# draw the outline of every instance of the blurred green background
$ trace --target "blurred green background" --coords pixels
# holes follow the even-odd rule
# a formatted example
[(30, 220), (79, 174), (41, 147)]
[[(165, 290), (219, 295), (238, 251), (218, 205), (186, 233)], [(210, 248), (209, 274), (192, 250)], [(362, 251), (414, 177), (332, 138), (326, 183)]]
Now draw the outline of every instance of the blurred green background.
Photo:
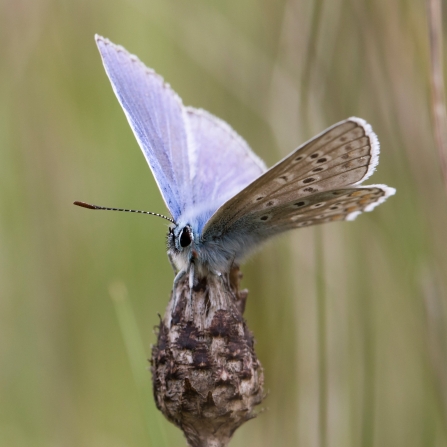
[[(245, 265), (243, 286), (250, 290), (246, 318), (257, 339), (257, 353), (265, 368), (267, 397), (261, 415), (237, 431), (231, 446), (370, 447), (398, 447), (447, 446), (447, 203), (431, 129), (428, 44), (424, 1), (354, 0), (116, 0), (1, 0), (0, 11), (0, 445), (7, 447), (161, 447), (186, 445), (181, 432), (158, 415), (151, 396), (151, 374), (145, 370), (155, 336), (153, 330), (168, 301), (173, 275), (165, 253), (165, 222), (147, 216), (92, 212), (72, 206), (74, 199), (105, 205), (166, 212), (159, 192), (106, 77), (92, 36), (97, 32), (126, 47), (163, 76), (189, 105), (205, 108), (230, 123), (270, 166), (325, 127), (353, 115), (367, 119), (380, 137), (382, 152), (378, 171), (368, 183), (384, 183), (397, 188), (397, 195), (371, 213), (361, 216), (355, 221), (299, 230), (271, 242)], [(108, 289), (116, 294), (129, 295), (127, 300), (114, 304)], [(319, 263), (315, 246), (323, 245)]]

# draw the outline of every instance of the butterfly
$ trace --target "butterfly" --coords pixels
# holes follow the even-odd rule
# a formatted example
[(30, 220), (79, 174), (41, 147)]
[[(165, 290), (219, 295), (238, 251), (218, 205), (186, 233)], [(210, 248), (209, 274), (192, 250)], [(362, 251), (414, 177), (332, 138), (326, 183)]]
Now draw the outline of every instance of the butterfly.
[[(359, 185), (371, 176), (378, 162), (379, 142), (370, 125), (362, 119), (353, 117), (335, 124), (298, 148), (270, 169), (252, 151), (246, 142), (226, 123), (204, 110), (184, 106), (181, 99), (162, 78), (123, 48), (100, 36), (95, 36), (107, 75), (154, 176), (172, 218), (155, 213), (143, 212), (157, 215), (171, 221), (167, 238), (168, 255), (177, 273), (176, 282), (188, 273), (191, 288), (197, 277), (228, 272), (231, 266), (239, 263), (268, 239), (289, 230), (328, 222), (355, 219), (361, 212), (370, 211), (395, 193), (395, 189), (384, 185)], [(142, 212), (104, 207), (74, 202), (87, 208)]]

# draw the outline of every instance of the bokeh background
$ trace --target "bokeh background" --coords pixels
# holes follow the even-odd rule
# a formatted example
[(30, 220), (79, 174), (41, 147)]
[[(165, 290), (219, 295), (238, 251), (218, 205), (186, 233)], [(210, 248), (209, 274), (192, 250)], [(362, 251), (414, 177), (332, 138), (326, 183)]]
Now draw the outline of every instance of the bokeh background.
[(428, 34), (424, 1), (354, 0), (93, 0), (0, 0), (0, 445), (7, 447), (162, 447), (186, 445), (181, 433), (156, 411), (151, 392), (151, 375), (146, 369), (158, 316), (167, 306), (173, 275), (165, 253), (166, 222), (147, 216), (87, 211), (71, 205), (75, 199), (105, 205), (165, 212), (164, 203), (105, 75), (92, 35), (97, 32), (124, 46), (165, 77), (187, 104), (203, 108), (228, 121), (270, 166), (325, 127), (353, 115), (367, 119), (379, 136), (382, 152), (379, 167), (369, 183), (384, 183), (397, 188), (397, 194), (373, 212), (352, 221), (299, 230), (271, 242), (245, 265), (243, 285), (250, 290), (246, 318), (255, 335), (257, 353), (264, 366), (268, 394), (259, 417), (237, 430), (231, 446), (370, 447), (447, 446), (447, 202), (432, 132), (430, 105)]

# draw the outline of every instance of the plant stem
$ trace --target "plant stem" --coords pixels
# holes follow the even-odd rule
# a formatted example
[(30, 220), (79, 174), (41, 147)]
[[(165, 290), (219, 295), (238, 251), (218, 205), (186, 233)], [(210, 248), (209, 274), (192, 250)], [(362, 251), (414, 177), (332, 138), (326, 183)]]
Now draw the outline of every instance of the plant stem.
[(318, 420), (320, 447), (327, 447), (327, 354), (326, 356), (327, 349), (326, 340), (327, 336), (326, 317), (326, 292), (324, 274), (324, 259), (323, 232), (321, 227), (317, 226), (315, 229), (315, 259), (316, 281), (317, 308), (318, 320), (318, 341), (319, 381), (319, 415)]
[(137, 323), (124, 283), (118, 281), (111, 284), (109, 288), (109, 292), (114, 304), (117, 317), (128, 356), (134, 380), (137, 388), (140, 401), (140, 405), (148, 435), (150, 446), (159, 447), (168, 447), (168, 443), (161, 416), (155, 409), (153, 402), (153, 397), (147, 370), (148, 368), (147, 357), (141, 337), (138, 331)]
[(445, 94), (443, 64), (443, 51), (442, 42), (443, 38), (442, 21), (442, 8), (440, 0), (427, 0), (427, 8), (429, 35), (430, 51), (430, 59), (431, 67), (430, 74), (432, 105), (433, 129), (445, 187), (447, 193), (447, 115), (445, 101)]

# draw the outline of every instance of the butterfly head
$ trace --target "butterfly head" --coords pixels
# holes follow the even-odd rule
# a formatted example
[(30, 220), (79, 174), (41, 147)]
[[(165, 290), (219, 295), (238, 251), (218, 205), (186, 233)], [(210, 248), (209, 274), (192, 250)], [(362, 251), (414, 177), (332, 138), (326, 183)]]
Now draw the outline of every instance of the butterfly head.
[(169, 228), (169, 232), (167, 236), (167, 241), (168, 255), (178, 270), (185, 270), (189, 264), (196, 261), (198, 256), (195, 241), (194, 232), (190, 224), (180, 225)]
[(194, 242), (194, 233), (190, 225), (187, 224), (183, 226), (179, 225), (173, 228), (169, 228), (168, 239), (168, 249), (176, 253), (180, 253), (189, 252)]

